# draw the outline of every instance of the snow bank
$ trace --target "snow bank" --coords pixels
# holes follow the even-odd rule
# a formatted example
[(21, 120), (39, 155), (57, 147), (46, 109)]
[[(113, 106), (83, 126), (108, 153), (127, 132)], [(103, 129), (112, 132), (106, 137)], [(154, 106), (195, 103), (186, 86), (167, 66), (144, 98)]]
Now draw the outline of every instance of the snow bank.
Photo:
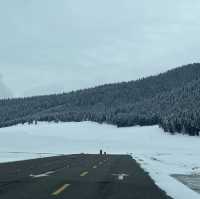
[[(200, 138), (180, 135), (172, 135), (163, 133), (163, 131), (156, 126), (150, 127), (141, 127), (119, 128), (108, 125), (101, 125), (90, 122), (83, 122), (81, 123), (61, 123), (57, 124), (53, 123), (40, 123), (37, 125), (20, 125), (12, 127), (0, 129), (0, 161), (2, 162), (41, 157), (51, 155), (46, 153), (58, 154), (87, 153), (98, 153), (100, 149), (115, 154), (131, 154), (151, 176), (159, 186), (175, 199), (199, 199), (200, 195), (194, 192), (170, 176), (172, 174), (192, 174), (194, 170), (200, 167), (199, 149), (200, 147)], [(13, 153), (11, 152), (24, 152), (22, 153)]]

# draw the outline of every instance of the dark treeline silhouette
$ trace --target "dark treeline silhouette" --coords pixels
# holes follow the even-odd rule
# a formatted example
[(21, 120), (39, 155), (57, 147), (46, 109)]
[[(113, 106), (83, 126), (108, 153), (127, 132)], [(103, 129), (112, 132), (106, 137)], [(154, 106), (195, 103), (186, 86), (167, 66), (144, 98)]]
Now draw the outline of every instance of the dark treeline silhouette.
[(196, 63), (177, 68), (158, 75), (133, 81), (105, 85), (92, 88), (55, 95), (39, 96), (26, 98), (10, 99), (0, 100), (0, 127), (6, 127), (21, 123), (36, 123), (39, 121), (53, 121), (57, 122), (61, 121), (65, 122), (74, 121), (94, 121), (100, 123), (107, 123), (116, 125), (119, 127), (123, 127), (139, 125), (141, 126), (150, 125), (159, 125), (167, 132), (176, 133), (185, 133), (191, 135), (199, 135), (200, 129), (200, 64)]

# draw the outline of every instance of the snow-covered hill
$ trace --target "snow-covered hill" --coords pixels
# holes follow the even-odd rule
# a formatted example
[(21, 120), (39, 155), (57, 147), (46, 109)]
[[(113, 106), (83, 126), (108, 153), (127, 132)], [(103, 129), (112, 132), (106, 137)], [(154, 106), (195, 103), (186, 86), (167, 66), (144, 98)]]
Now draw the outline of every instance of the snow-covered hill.
[[(81, 123), (49, 123), (40, 123), (37, 125), (20, 125), (12, 127), (0, 129), (0, 161), (2, 162), (41, 157), (56, 154), (87, 153), (98, 153), (101, 148), (109, 153), (130, 154), (140, 163), (143, 168), (149, 172), (152, 177), (161, 188), (167, 191), (169, 195), (176, 199), (198, 199), (200, 196), (183, 185), (170, 176), (172, 174), (190, 174), (198, 171), (200, 164), (199, 152), (200, 138), (194, 137), (165, 134), (157, 126), (149, 127), (116, 128), (116, 127), (108, 125), (101, 125), (89, 122), (83, 122)], [(46, 153), (53, 153), (51, 154), (44, 154)]]

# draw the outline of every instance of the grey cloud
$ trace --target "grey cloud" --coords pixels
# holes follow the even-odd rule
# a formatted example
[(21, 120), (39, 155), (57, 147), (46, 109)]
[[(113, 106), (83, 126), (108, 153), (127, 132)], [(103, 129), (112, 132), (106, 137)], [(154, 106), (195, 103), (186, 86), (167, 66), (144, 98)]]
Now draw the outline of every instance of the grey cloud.
[(1, 73), (0, 76), (0, 99), (4, 98), (8, 98), (13, 96), (11, 90), (4, 84)]
[(200, 31), (199, 21), (200, 13), (199, 15), (200, 4), (199, 0), (195, 0), (191, 2), (186, 0), (170, 0), (166, 1), (152, 0), (143, 0), (139, 1), (133, 0), (103, 0), (99, 1), (95, 0), (61, 0), (57, 1), (53, 0), (45, 0), (41, 1), (37, 0), (9, 0), (0, 2), (0, 21), (1, 25), (0, 40), (0, 68), (4, 76), (6, 84), (13, 89), (16, 95), (23, 95), (23, 93), (31, 93), (52, 92), (63, 90), (67, 91), (80, 88), (93, 86), (98, 84), (136, 79), (140, 77), (159, 73), (177, 66), (193, 62), (199, 62), (200, 41), (199, 37)]

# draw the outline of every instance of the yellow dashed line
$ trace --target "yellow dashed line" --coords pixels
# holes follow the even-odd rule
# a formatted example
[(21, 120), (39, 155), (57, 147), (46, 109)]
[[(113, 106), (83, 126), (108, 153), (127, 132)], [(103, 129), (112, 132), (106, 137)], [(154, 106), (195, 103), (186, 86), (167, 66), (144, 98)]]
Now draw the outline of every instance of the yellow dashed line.
[(70, 186), (70, 184), (66, 184), (64, 185), (56, 191), (51, 194), (54, 196), (56, 196), (60, 194), (61, 193)]
[(80, 174), (81, 178), (82, 177), (86, 176), (89, 172), (87, 171)]

